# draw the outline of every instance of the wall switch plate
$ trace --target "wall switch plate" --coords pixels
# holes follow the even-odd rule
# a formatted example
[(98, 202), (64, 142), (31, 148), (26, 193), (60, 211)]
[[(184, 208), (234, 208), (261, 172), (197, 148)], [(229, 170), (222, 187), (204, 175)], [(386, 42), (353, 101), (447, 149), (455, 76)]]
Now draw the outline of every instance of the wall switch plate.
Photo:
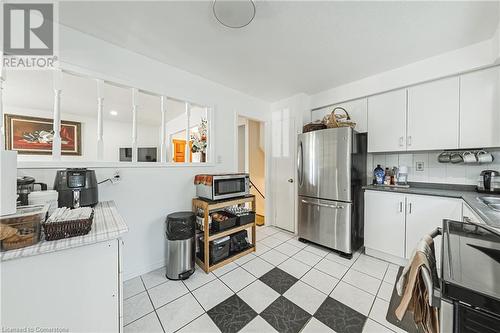
[(416, 171), (424, 171), (424, 162), (416, 162)]

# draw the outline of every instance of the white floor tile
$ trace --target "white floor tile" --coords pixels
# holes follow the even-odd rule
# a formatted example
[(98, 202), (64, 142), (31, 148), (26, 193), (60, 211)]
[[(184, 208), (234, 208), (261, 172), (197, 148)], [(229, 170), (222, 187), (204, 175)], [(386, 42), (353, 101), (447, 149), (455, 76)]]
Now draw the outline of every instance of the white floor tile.
[(327, 326), (315, 318), (313, 317), (306, 325), (301, 332), (302, 333), (335, 333), (335, 331), (331, 329)]
[(124, 332), (127, 333), (163, 333), (163, 330), (157, 316), (155, 312), (153, 312), (139, 319), (124, 327)]
[(151, 288), (167, 281), (169, 280), (166, 277), (166, 269), (167, 268), (163, 267), (161, 268), (153, 271), (142, 275), (142, 279), (147, 290)]
[(296, 254), (291, 258), (293, 258), (311, 266), (313, 266), (317, 264), (322, 258), (319, 256), (311, 252), (307, 251), (307, 247), (303, 250), (302, 250)]
[(227, 264), (213, 271), (212, 271), (216, 276), (220, 277), (225, 274), (239, 267), (236, 263), (232, 262), (231, 262)]
[(266, 238), (267, 237), (268, 237), (270, 236), (261, 232), (260, 234), (257, 230), (256, 236), (256, 240), (259, 241), (260, 241)]
[(260, 313), (279, 297), (279, 294), (271, 288), (259, 280), (257, 280), (236, 294), (258, 313)]
[(349, 268), (348, 267), (343, 265), (336, 262), (331, 261), (327, 259), (322, 259), (315, 267), (315, 268), (334, 277), (338, 279), (341, 279), (345, 273), (346, 273)]
[(293, 276), (298, 279), (300, 279), (307, 271), (311, 269), (311, 266), (305, 264), (295, 259), (291, 258), (290, 258), (278, 266), (279, 268)]
[(280, 240), (285, 241), (286, 241), (294, 237), (294, 234), (282, 231), (280, 231), (276, 233), (271, 236), (274, 237)]
[(284, 261), (288, 259), (288, 256), (274, 249), (273, 249), (269, 251), (259, 257), (270, 263), (276, 266), (280, 264)]
[(301, 249), (287, 242), (284, 243), (276, 247), (275, 250), (276, 250), (288, 256), (292, 256), (301, 250)]
[(399, 266), (392, 264), (390, 264), (388, 268), (384, 277), (384, 281), (390, 283), (395, 283), (396, 281), (397, 275), (399, 270)]
[(219, 280), (217, 279), (193, 291), (193, 294), (206, 311), (210, 310), (212, 308), (231, 296), (233, 293), (230, 289)]
[(265, 228), (265, 233), (269, 234), (267, 235), (272, 235), (282, 230), (278, 229), (280, 228), (271, 227), (273, 226), (269, 226)]
[(401, 333), (405, 333), (405, 331), (388, 322), (386, 319), (386, 317), (389, 305), (389, 302), (383, 300), (379, 298), (376, 298), (372, 308), (368, 317), (396, 332)]
[(386, 333), (393, 332), (393, 331), (382, 325), (376, 322), (371, 319), (367, 319), (367, 320), (363, 329), (362, 333)]
[(316, 245), (313, 244), (309, 244), (308, 246), (304, 248), (305, 250), (315, 254), (323, 258), (324, 257), (331, 252), (331, 251), (323, 247)]
[(304, 282), (326, 294), (330, 294), (339, 281), (339, 280), (333, 277), (314, 268), (313, 268), (303, 276), (300, 280)]
[(271, 248), (263, 244), (261, 243), (263, 242), (258, 242), (256, 246), (256, 251), (253, 253), (258, 256), (259, 256), (265, 253), (270, 250), (271, 250)]
[(268, 323), (261, 317), (257, 316), (249, 323), (238, 332), (241, 333), (277, 333), (277, 331)]
[(298, 281), (282, 295), (308, 312), (313, 315), (323, 302), (326, 299), (327, 295), (300, 281)]
[(148, 291), (154, 306), (156, 310), (157, 309), (162, 306), (170, 302), (179, 297), (188, 293), (189, 291), (184, 284), (180, 281), (172, 281), (170, 280), (153, 288)]
[(250, 253), (238, 259), (233, 262), (241, 266), (242, 265), (249, 261), (254, 259), (257, 256), (253, 253)]
[(257, 258), (253, 260), (248, 262), (242, 266), (243, 268), (258, 278), (260, 277), (272, 269), (274, 266), (260, 258)]
[(126, 325), (151, 312), (154, 310), (150, 300), (147, 293), (144, 292), (129, 298), (123, 302), (123, 313), (124, 325)]
[(204, 309), (200, 306), (194, 297), (190, 293), (156, 310), (159, 317), (164, 329), (167, 333), (176, 331), (196, 318), (204, 313)]
[(226, 274), (220, 278), (227, 286), (235, 292), (237, 292), (251, 283), (256, 279), (254, 276), (242, 268), (240, 267)]
[(378, 279), (364, 273), (357, 271), (351, 268), (344, 276), (341, 280), (359, 288), (373, 295), (377, 294), (379, 287), (382, 281)]
[(371, 257), (365, 255), (361, 255), (352, 266), (355, 270), (363, 272), (376, 278), (382, 280), (388, 267), (388, 263), (384, 261)]
[(275, 236), (272, 236), (268, 237), (259, 242), (259, 243), (271, 248), (273, 248), (283, 243), (284, 241), (274, 237)]
[(305, 248), (309, 244), (299, 241), (297, 238), (293, 238), (285, 242), (291, 245), (295, 246), (301, 249)]
[(332, 252), (326, 256), (326, 259), (342, 264), (348, 267), (351, 267), (354, 262), (356, 261), (357, 258), (357, 256), (355, 260), (354, 253), (352, 259), (348, 259), (341, 256), (338, 253)]
[(176, 332), (179, 333), (196, 333), (200, 332), (207, 333), (218, 333), (222, 332), (219, 329), (206, 313), (205, 313), (178, 331)]
[(131, 279), (128, 280), (123, 283), (123, 287), (124, 299), (126, 299), (130, 297), (138, 294), (146, 290), (143, 283), (140, 277), (138, 275), (138, 277)]
[(216, 279), (216, 276), (212, 273), (211, 272), (207, 274), (201, 268), (197, 267), (195, 271), (188, 279), (184, 280), (183, 281), (187, 288), (191, 291), (192, 291)]
[(371, 307), (374, 301), (375, 296), (355, 287), (341, 281), (340, 281), (331, 294), (331, 297), (341, 302), (364, 315), (368, 316)]
[(390, 302), (391, 299), (394, 286), (393, 284), (385, 282), (382, 282), (382, 283), (378, 292), (377, 297), (378, 297), (386, 301)]

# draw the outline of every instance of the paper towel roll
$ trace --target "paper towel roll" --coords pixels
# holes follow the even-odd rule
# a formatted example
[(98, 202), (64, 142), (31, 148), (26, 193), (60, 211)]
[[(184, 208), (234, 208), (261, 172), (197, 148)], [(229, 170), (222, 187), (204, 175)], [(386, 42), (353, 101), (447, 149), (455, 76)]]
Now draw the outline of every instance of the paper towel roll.
[(17, 188), (17, 151), (8, 151), (0, 150), (0, 189), (1, 193), (0, 200), (0, 215), (12, 214), (16, 212)]

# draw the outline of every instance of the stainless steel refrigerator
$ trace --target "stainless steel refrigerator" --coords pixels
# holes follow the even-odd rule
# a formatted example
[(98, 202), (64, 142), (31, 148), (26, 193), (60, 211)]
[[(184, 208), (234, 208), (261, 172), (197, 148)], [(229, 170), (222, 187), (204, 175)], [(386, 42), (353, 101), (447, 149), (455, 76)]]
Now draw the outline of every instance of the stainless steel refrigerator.
[(366, 177), (366, 163), (367, 153), (366, 134), (357, 133), (349, 127), (319, 130), (298, 135), (298, 235), (300, 239), (309, 241), (339, 251), (348, 257), (363, 244), (363, 192), (362, 187), (365, 183)]

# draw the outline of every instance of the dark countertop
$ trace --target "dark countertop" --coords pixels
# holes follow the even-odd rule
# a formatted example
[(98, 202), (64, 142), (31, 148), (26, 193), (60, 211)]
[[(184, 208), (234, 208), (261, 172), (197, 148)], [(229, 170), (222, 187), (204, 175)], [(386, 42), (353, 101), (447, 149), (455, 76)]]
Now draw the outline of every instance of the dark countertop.
[(400, 187), (392, 187), (373, 185), (364, 186), (363, 190), (371, 190), (389, 192), (404, 193), (420, 195), (425, 195), (463, 199), (482, 220), (488, 225), (495, 228), (500, 228), (500, 212), (495, 211), (486, 206), (483, 202), (479, 200), (480, 197), (493, 196), (500, 197), (500, 195), (489, 194), (485, 193), (479, 193), (475, 191), (475, 186), (463, 185), (437, 184), (429, 183), (410, 183), (410, 188)]

